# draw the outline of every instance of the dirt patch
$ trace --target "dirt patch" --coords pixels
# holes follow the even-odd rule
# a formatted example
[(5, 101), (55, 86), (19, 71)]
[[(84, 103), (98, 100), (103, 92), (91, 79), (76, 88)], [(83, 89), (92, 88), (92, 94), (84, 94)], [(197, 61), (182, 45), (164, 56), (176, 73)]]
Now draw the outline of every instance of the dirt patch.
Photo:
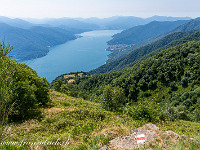
[(76, 81), (74, 79), (70, 79), (68, 82), (68, 84), (73, 83)]
[(55, 107), (54, 107), (47, 109), (47, 112), (50, 113), (56, 113), (64, 111), (64, 109)]
[(45, 111), (52, 114), (59, 113), (65, 111), (73, 111), (76, 109), (74, 108), (61, 108), (53, 107), (51, 108), (50, 108), (46, 110)]
[(65, 79), (70, 78), (76, 77), (75, 76), (75, 74), (70, 74), (72, 75), (64, 75), (64, 77)]

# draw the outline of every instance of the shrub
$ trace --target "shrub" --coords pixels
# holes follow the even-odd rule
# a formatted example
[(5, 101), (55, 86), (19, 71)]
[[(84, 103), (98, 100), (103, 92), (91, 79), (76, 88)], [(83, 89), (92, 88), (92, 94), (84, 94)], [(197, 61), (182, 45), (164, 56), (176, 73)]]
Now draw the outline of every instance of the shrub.
[(61, 91), (61, 87), (63, 83), (62, 84), (62, 80), (59, 79), (57, 82), (55, 82), (54, 88), (55, 90), (60, 92)]
[[(18, 121), (30, 118), (36, 117), (39, 113), (38, 107), (40, 106), (44, 106), (50, 100), (49, 97), (48, 93), (49, 89), (48, 81), (44, 78), (39, 77), (36, 72), (25, 64), (21, 63), (19, 63), (15, 60), (10, 59), (8, 55), (12, 48), (8, 46), (6, 48), (5, 44), (1, 44), (1, 48), (0, 46), (1, 52), (1, 61), (0, 66), (1, 64), (0, 85), (0, 98), (1, 116), (1, 120), (5, 120), (6, 116), (11, 121)], [(4, 122), (6, 121), (2, 121), (2, 125)]]
[(104, 109), (109, 110), (114, 111), (112, 110), (120, 111), (123, 106), (125, 105), (126, 101), (124, 93), (122, 88), (118, 87), (115, 87), (113, 88), (109, 85), (104, 88), (103, 93), (100, 97), (100, 101)]
[[(7, 47), (4, 42), (2, 43), (0, 43), (0, 121), (1, 119), (0, 126), (0, 132), (3, 130), (3, 127), (6, 123), (8, 119), (8, 116), (11, 112), (13, 107), (13, 103), (12, 98), (14, 94), (13, 90), (12, 89), (13, 80), (12, 76), (14, 72), (14, 65), (13, 67), (14, 61), (15, 60), (11, 61), (8, 55), (9, 53), (12, 49), (12, 47), (8, 45)], [(2, 134), (0, 133), (0, 135)]]
[(135, 104), (133, 105), (128, 107), (128, 113), (133, 119), (138, 120), (145, 120), (151, 122), (158, 122), (160, 120), (164, 120), (165, 118), (161, 111), (153, 105), (148, 102), (143, 102), (145, 103), (141, 103)]
[(15, 72), (13, 76), (13, 90), (16, 94), (14, 96), (12, 101), (15, 103), (13, 111), (11, 117), (13, 121), (15, 121), (22, 120), (34, 117), (38, 112), (38, 107), (40, 106), (44, 106), (50, 100), (49, 97), (48, 93), (49, 89), (48, 81), (44, 78), (38, 77), (36, 72), (25, 64), (19, 63), (15, 63)]

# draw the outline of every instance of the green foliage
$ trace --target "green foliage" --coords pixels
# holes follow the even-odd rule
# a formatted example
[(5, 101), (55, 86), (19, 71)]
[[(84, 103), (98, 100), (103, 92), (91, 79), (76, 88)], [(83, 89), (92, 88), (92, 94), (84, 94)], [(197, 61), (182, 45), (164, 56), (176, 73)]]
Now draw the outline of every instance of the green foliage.
[(0, 43), (0, 121), (1, 119), (0, 128), (0, 134), (1, 134), (3, 126), (7, 123), (8, 117), (10, 114), (13, 108), (13, 104), (12, 99), (14, 95), (14, 93), (12, 89), (13, 79), (12, 77), (14, 72), (14, 68), (13, 63), (14, 65), (14, 60), (12, 61), (10, 60), (8, 55), (9, 53), (12, 49), (12, 47), (8, 45), (7, 47), (4, 42), (2, 43)]
[[(56, 83), (55, 81), (54, 89), (57, 91), (61, 91), (62, 82), (63, 81), (59, 79)], [(66, 88), (62, 87), (62, 90), (66, 90)]]
[(145, 102), (134, 103), (134, 104), (130, 106), (126, 106), (129, 108), (127, 108), (127, 112), (125, 113), (127, 113), (135, 120), (146, 120), (148, 122), (157, 122), (161, 120), (165, 120), (166, 118), (165, 114), (161, 111), (160, 112), (159, 104), (153, 104), (153, 102), (143, 101)]
[[(194, 90), (200, 86), (200, 68), (199, 70), (200, 62), (200, 42), (189, 42), (184, 44), (173, 47), (162, 51), (149, 58), (123, 70), (111, 73), (102, 74), (90, 76), (83, 78), (77, 78), (75, 83), (71, 85), (73, 85), (74, 92), (78, 93), (82, 93), (87, 98), (92, 101), (97, 101), (98, 98), (102, 100), (101, 102), (104, 108), (108, 110), (115, 110), (120, 111), (115, 108), (125, 107), (127, 102), (131, 106), (137, 102), (139, 103), (143, 101), (151, 102), (160, 103), (159, 111), (157, 111), (154, 113), (161, 111), (160, 118), (164, 118), (168, 115), (169, 119), (173, 120), (177, 119), (194, 120), (192, 114), (197, 114), (198, 110), (195, 110), (197, 106), (197, 98), (196, 98), (198, 94), (194, 94)], [(143, 114), (148, 114), (154, 107), (150, 105), (148, 109), (142, 106), (140, 107), (136, 105), (137, 110), (143, 110), (141, 111), (137, 111), (137, 113), (145, 117), (141, 112), (146, 112)], [(121, 88), (124, 94), (124, 98), (118, 98), (114, 93), (116, 87)], [(180, 95), (182, 97), (186, 97), (186, 99), (179, 100)], [(189, 93), (189, 95), (197, 95), (187, 97), (185, 93)], [(120, 106), (115, 106), (115, 99), (119, 105)], [(152, 117), (148, 120), (153, 120)], [(168, 109), (166, 104), (169, 105)], [(169, 111), (168, 113), (167, 108)]]
[(67, 41), (75, 39), (74, 32), (77, 33), (76, 30), (70, 31), (63, 29), (59, 28), (47, 27), (42, 27), (36, 26), (38, 27), (32, 27), (28, 29), (17, 28), (4, 23), (0, 23), (0, 29), (1, 27), (0, 34), (0, 39), (1, 41), (4, 37), (6, 39), (5, 40), (10, 42), (10, 44), (14, 45), (14, 51), (10, 53), (12, 53), (18, 59), (31, 59), (41, 57), (46, 55), (49, 51), (48, 45), (49, 46), (53, 46), (64, 43)]
[[(14, 123), (6, 125), (6, 129), (13, 128), (9, 131), (4, 129), (4, 135), (1, 141), (10, 142), (16, 142), (19, 144), (15, 145), (10, 144), (10, 146), (0, 145), (0, 148), (11, 147), (19, 147), (22, 149), (62, 149), (83, 149), (81, 148), (90, 149), (99, 149), (102, 145), (107, 144), (114, 138), (120, 135), (128, 133), (131, 129), (135, 129), (140, 123), (136, 122), (130, 117), (126, 115), (121, 114), (104, 110), (99, 103), (92, 102), (83, 100), (84, 99), (70, 97), (64, 94), (50, 90), (50, 94), (51, 102), (52, 107), (48, 107), (42, 108), (43, 116), (40, 120), (34, 119), (28, 120), (22, 123)], [(23, 147), (23, 145), (20, 147), (22, 141), (39, 143), (37, 142), (54, 141), (58, 140), (62, 142), (70, 141), (68, 145), (57, 145), (54, 147), (50, 145), (36, 145), (32, 145), (28, 144)]]
[(145, 40), (153, 37), (157, 35), (163, 34), (169, 32), (179, 26), (183, 24), (188, 21), (180, 20), (182, 21), (177, 21), (167, 22), (169, 21), (162, 22), (154, 21), (148, 24), (134, 27), (124, 31), (122, 33), (114, 35), (112, 40), (111, 40), (107, 43), (111, 45), (116, 44), (134, 44)]
[(14, 81), (13, 84), (13, 89), (16, 94), (13, 98), (14, 106), (14, 108), (11, 116), (12, 120), (21, 120), (31, 118), (38, 114), (38, 107), (40, 106), (44, 106), (48, 101), (49, 103), (49, 99), (48, 95), (49, 87), (47, 80), (44, 78), (38, 77), (36, 72), (26, 65), (20, 63), (16, 63), (15, 66), (15, 72), (13, 76)]
[(2, 45), (1, 43), (1, 52), (0, 83), (1, 81), (0, 88), (0, 96), (1, 118), (2, 122), (0, 123), (4, 124), (5, 123), (5, 119), (12, 121), (18, 121), (26, 119), (31, 118), (37, 117), (39, 113), (39, 109), (37, 109), (41, 106), (44, 106), (49, 100), (48, 91), (49, 93), (49, 86), (47, 80), (43, 78), (38, 77), (36, 72), (26, 65), (24, 64), (18, 63), (14, 60), (9, 59), (9, 52), (13, 49), (9, 46), (5, 46), (4, 42)]
[(195, 89), (190, 91), (191, 92), (187, 92), (176, 94), (171, 96), (170, 105), (167, 107), (166, 112), (170, 119), (172, 120), (181, 119), (185, 120), (196, 121), (198, 122), (200, 119), (199, 113), (200, 103), (200, 87), (199, 87)]
[[(185, 43), (193, 40), (198, 41), (200, 40), (200, 31), (190, 31), (186, 32), (178, 32), (172, 33), (156, 41), (144, 46), (137, 49), (134, 49), (134, 46), (130, 48), (131, 49), (127, 51), (131, 52), (125, 56), (120, 58), (120, 59), (114, 61), (101, 66), (98, 68), (91, 71), (89, 72), (92, 74), (96, 74), (112, 72), (123, 69), (126, 67), (128, 67), (132, 66), (138, 62), (146, 59), (154, 55), (160, 51)], [(122, 50), (125, 51), (127, 50)]]
[[(54, 80), (51, 82), (50, 87), (55, 89), (55, 90), (66, 94), (70, 96), (77, 97), (81, 97), (85, 99), (89, 98), (88, 97), (86, 94), (81, 91), (78, 91), (78, 89), (76, 85), (77, 84), (81, 81), (81, 80), (86, 79), (89, 74), (85, 72), (70, 72), (72, 73), (63, 74), (59, 76)], [(76, 82), (69, 83), (70, 80), (74, 80)]]
[(123, 89), (118, 86), (114, 88), (113, 88), (108, 85), (104, 88), (103, 93), (100, 97), (100, 101), (104, 109), (105, 108), (106, 110), (117, 111), (121, 111), (123, 106), (125, 105), (126, 101), (126, 100)]

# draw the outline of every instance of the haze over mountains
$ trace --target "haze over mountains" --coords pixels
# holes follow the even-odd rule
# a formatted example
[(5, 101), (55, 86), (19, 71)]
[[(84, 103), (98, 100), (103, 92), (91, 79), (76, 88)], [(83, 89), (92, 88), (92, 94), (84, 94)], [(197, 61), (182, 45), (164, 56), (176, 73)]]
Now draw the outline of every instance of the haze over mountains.
[(4, 23), (0, 23), (0, 37), (2, 41), (4, 40), (14, 47), (12, 54), (18, 59), (31, 59), (40, 57), (44, 56), (48, 53), (49, 49), (50, 46), (54, 46), (66, 42), (66, 41), (75, 39), (74, 33), (60, 28), (47, 27), (43, 27), (35, 26), (28, 29), (24, 29), (16, 27), (14, 27)]
[(63, 24), (67, 25), (68, 26), (74, 26), (80, 28), (82, 28), (81, 25), (88, 25), (88, 27), (96, 27), (96, 29), (101, 29), (120, 30), (128, 29), (130, 28), (139, 25), (143, 25), (153, 21), (168, 21), (185, 20), (189, 20), (192, 18), (188, 17), (173, 17), (157, 16), (153, 16), (149, 18), (142, 18), (131, 16), (113, 16), (115, 17), (103, 18), (63, 18), (51, 19), (53, 18), (45, 19), (25, 19), (35, 24), (49, 24), (55, 26), (63, 26)]
[[(1, 53), (0, 70), (0, 97), (2, 105), (0, 111), (1, 122), (0, 139), (4, 142), (0, 145), (0, 149), (34, 149), (39, 146), (40, 149), (54, 149), (56, 145), (32, 145), (32, 140), (41, 141), (49, 138), (54, 141), (60, 142), (68, 139), (69, 145), (60, 145), (59, 149), (100, 149), (105, 144), (110, 148), (111, 142), (110, 140), (127, 133), (138, 126), (147, 122), (154, 122), (175, 132), (180, 143), (170, 134), (166, 141), (155, 140), (156, 144), (145, 145), (145, 148), (156, 149), (160, 148), (181, 149), (200, 149), (199, 141), (200, 109), (200, 19), (178, 18), (154, 16), (146, 19), (134, 17), (115, 17), (103, 19), (93, 18), (86, 19), (78, 18), (74, 19), (66, 18), (25, 21), (20, 19), (0, 18), (0, 38), (14, 46), (13, 55), (20, 59), (31, 59), (43, 57), (35, 60), (25, 60), (21, 63), (9, 57), (8, 46), (3, 43), (0, 44)], [(98, 51), (105, 53), (105, 60), (107, 53), (104, 49), (108, 46), (106, 40), (110, 46), (107, 50), (112, 51), (106, 64), (88, 72), (84, 72), (102, 64), (106, 61), (90, 68), (91, 64), (97, 60), (102, 60)], [(39, 77), (39, 67), (54, 79), (50, 84), (45, 77)], [(30, 145), (6, 145), (12, 140), (21, 143), (25, 138)], [(59, 44), (48, 54), (49, 48)], [(78, 71), (81, 65), (88, 69)], [(112, 39), (110, 38), (114, 33), (118, 33)], [(92, 61), (84, 61), (88, 59), (92, 57)], [(173, 123), (172, 128), (167, 127)], [(84, 49), (85, 44), (89, 49)], [(33, 66), (27, 62), (33, 62)], [(60, 72), (60, 66), (64, 71)], [(82, 33), (82, 37), (77, 33)], [(178, 147), (173, 145), (177, 143)], [(94, 51), (95, 55), (91, 55)]]
[(113, 36), (113, 40), (112, 40), (107, 43), (111, 45), (114, 44), (133, 44), (144, 41), (145, 40), (153, 37), (157, 35), (161, 35), (168, 32), (187, 22), (187, 20), (181, 20), (179, 21), (153, 21), (145, 25), (142, 25), (131, 28), (126, 30), (121, 33), (117, 34)]
[[(117, 16), (113, 17), (101, 19), (97, 18), (90, 18), (86, 19), (80, 18), (60, 18), (54, 19), (56, 18), (42, 19), (27, 19), (27, 21), (17, 18), (13, 19), (5, 17), (0, 17), (0, 37), (2, 42), (4, 40), (14, 46), (14, 49), (12, 53), (17, 59), (32, 59), (44, 56), (48, 53), (50, 47), (60, 44), (64, 43), (70, 40), (74, 40), (76, 38), (75, 35), (82, 32), (94, 30), (121, 30), (128, 29), (135, 26), (139, 25), (143, 25), (152, 21), (171, 21), (167, 24), (177, 24), (170, 27), (172, 28), (167, 28), (167, 32), (168, 31), (186, 22), (187, 21), (175, 21), (178, 20), (187, 20), (192, 19), (187, 17), (174, 17), (154, 16), (150, 18), (145, 19), (136, 17), (126, 17)], [(163, 33), (166, 29), (162, 28)]]
[[(172, 116), (176, 118), (191, 121), (200, 118), (195, 115), (195, 112), (199, 110), (198, 98), (200, 94), (199, 86), (200, 84), (200, 67), (199, 69), (200, 57), (199, 53), (200, 51), (200, 26), (199, 28), (200, 22), (198, 19), (175, 21), (154, 21), (147, 24), (133, 27), (113, 36), (113, 39), (107, 43), (112, 44), (117, 47), (112, 49), (111, 49), (113, 56), (117, 56), (114, 61), (109, 62), (89, 72), (73, 72), (60, 75), (50, 85), (56, 90), (75, 97), (82, 97), (82, 98), (101, 103), (103, 108), (112, 111), (123, 112), (128, 105), (132, 108), (126, 112), (136, 119), (141, 120), (141, 118), (153, 119), (154, 117), (150, 114), (155, 110), (160, 110), (155, 113), (157, 117), (160, 112), (166, 113), (169, 109), (169, 113), (165, 116), (170, 118)], [(182, 110), (185, 112), (184, 116), (177, 117), (175, 114), (180, 114)], [(113, 40), (119, 40), (115, 44)], [(141, 46), (136, 46), (139, 42)]]
[[(150, 43), (148, 38), (144, 36), (143, 36), (141, 41), (137, 41), (134, 43), (139, 43), (142, 41), (143, 45), (141, 47), (133, 46), (122, 49), (120, 49), (120, 52), (116, 51), (111, 54), (112, 58), (113, 61), (101, 66), (98, 68), (91, 71), (92, 74), (97, 74), (102, 73), (113, 72), (124, 68), (132, 63), (134, 63), (139, 60), (141, 59), (148, 54), (149, 54), (156, 50), (158, 51), (174, 46), (195, 40), (198, 41), (200, 40), (200, 21), (198, 20), (193, 20), (189, 21), (186, 21), (186, 23), (181, 25), (169, 32), (170, 31), (164, 33), (166, 34), (162, 34), (162, 36), (158, 36), (159, 35), (156, 29), (152, 31), (154, 33), (149, 35), (157, 35), (157, 38), (152, 36), (153, 40), (151, 38)], [(118, 43), (123, 44), (127, 44), (128, 41), (133, 39), (133, 40), (138, 38), (135, 37), (140, 37), (140, 34), (147, 35), (148, 35), (150, 31), (148, 26), (153, 23), (153, 24), (156, 22), (152, 22), (148, 24), (147, 25), (134, 27), (128, 30), (126, 30), (118, 34), (116, 34), (112, 40), (107, 43), (111, 43), (110, 44), (118, 40)], [(142, 28), (144, 29), (139, 33), (136, 29), (135, 31), (135, 27), (137, 30), (137, 27)], [(158, 25), (161, 25), (162, 28), (163, 22), (158, 22), (157, 26)], [(166, 29), (162, 31), (166, 31), (168, 29)], [(120, 38), (115, 38), (118, 36)], [(175, 22), (171, 22), (169, 23), (173, 23)], [(151, 26), (154, 27), (155, 25)], [(126, 41), (124, 40), (129, 39)]]

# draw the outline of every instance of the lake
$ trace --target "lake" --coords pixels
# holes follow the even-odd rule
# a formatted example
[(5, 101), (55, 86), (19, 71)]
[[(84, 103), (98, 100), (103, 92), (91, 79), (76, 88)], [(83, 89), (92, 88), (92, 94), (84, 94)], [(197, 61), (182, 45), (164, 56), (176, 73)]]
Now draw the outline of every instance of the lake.
[(96, 68), (104, 64), (107, 59), (107, 55), (111, 52), (104, 51), (108, 46), (106, 42), (113, 38), (111, 36), (122, 31), (119, 30), (97, 30), (95, 31), (85, 32), (79, 35), (83, 36), (82, 37), (75, 40), (69, 41), (61, 45), (56, 46), (51, 48), (49, 52), (45, 57), (30, 60), (26, 60), (20, 61), (25, 63), (32, 68), (37, 71), (38, 75), (42, 77), (46, 77), (49, 82), (53, 80), (58, 76), (65, 73), (73, 72), (82, 71), (86, 72)]

